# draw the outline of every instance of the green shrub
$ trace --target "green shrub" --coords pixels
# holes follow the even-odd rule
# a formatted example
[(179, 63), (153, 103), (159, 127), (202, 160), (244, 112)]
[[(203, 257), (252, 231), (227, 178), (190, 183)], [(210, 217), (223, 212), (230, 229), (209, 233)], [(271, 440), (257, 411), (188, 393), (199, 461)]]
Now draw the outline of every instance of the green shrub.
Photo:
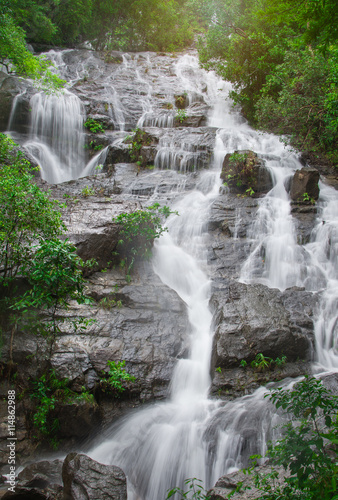
[(278, 475), (275, 469), (267, 475), (261, 475), (255, 472), (255, 468), (249, 469), (254, 475), (255, 486), (259, 488), (262, 493), (258, 500), (316, 500), (320, 499), (329, 500), (337, 500), (338, 466), (338, 397), (324, 387), (322, 381), (315, 378), (306, 377), (289, 390), (280, 388), (267, 395), (279, 409), (283, 409), (292, 420), (282, 426), (283, 435), (275, 444), (270, 446), (266, 456), (270, 458), (271, 464), (281, 466), (289, 473), (282, 484), (277, 485), (273, 482)]
[(91, 118), (88, 118), (84, 124), (85, 128), (89, 129), (91, 133), (104, 133), (105, 131), (105, 129), (103, 125), (97, 121)]
[(119, 397), (121, 393), (125, 391), (124, 382), (133, 382), (137, 379), (125, 371), (125, 360), (117, 362), (108, 360), (107, 365), (109, 369), (108, 373), (104, 373), (104, 377), (100, 379), (100, 386), (103, 391), (106, 392), (108, 391), (113, 393), (117, 397)]
[(53, 411), (60, 405), (70, 403), (79, 400), (84, 400), (93, 403), (95, 399), (83, 388), (82, 393), (76, 393), (69, 388), (69, 381), (67, 378), (63, 379), (59, 379), (55, 371), (51, 369), (33, 382), (33, 389), (31, 393), (31, 397), (35, 404), (35, 409), (33, 415), (33, 425), (39, 433), (47, 438), (50, 445), (54, 448), (58, 447), (57, 433), (59, 429), (59, 420), (53, 415)]
[(119, 245), (122, 249), (122, 265), (126, 267), (126, 273), (129, 280), (130, 278), (130, 272), (133, 266), (136, 257), (149, 258), (151, 254), (151, 250), (154, 240), (160, 237), (163, 233), (167, 231), (167, 227), (162, 226), (162, 219), (167, 218), (170, 214), (178, 212), (173, 212), (166, 206), (160, 207), (159, 203), (155, 203), (147, 208), (130, 213), (123, 213), (112, 220), (120, 225), (120, 234), (122, 238), (119, 242)]

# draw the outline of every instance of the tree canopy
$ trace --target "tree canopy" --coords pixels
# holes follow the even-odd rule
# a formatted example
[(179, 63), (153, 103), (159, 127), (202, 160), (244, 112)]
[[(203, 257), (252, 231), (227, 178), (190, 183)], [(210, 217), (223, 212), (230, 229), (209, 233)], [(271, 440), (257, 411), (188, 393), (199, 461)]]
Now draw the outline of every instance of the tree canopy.
[(233, 83), (232, 97), (252, 124), (264, 129), (287, 135), (292, 145), (315, 154), (323, 154), (336, 165), (338, 161), (337, 149), (338, 131), (338, 14), (335, 0), (214, 0), (210, 3), (203, 0), (192, 0), (207, 27), (206, 32), (199, 40), (199, 53), (202, 64), (209, 69), (214, 69), (225, 79)]
[(131, 50), (175, 50), (183, 47), (192, 41), (193, 26), (191, 11), (187, 6), (187, 0), (117, 0), (113, 2), (109, 0), (11, 0), (2, 0), (0, 14), (5, 21), (10, 23), (11, 31), (25, 37), (29, 43), (53, 44), (60, 46), (68, 46), (85, 41), (91, 41), (95, 48), (101, 49), (107, 46), (118, 49)]

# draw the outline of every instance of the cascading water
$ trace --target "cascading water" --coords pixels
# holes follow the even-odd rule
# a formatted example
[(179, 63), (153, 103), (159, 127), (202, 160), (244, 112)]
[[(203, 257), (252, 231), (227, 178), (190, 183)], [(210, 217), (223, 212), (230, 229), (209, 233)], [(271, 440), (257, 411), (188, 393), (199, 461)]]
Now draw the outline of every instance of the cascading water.
[[(230, 103), (224, 100), (227, 86), (213, 75), (200, 70), (196, 59), (186, 55), (178, 62), (179, 74), (189, 73), (192, 80), (198, 82), (198, 86), (191, 83), (189, 90), (197, 96), (202, 78), (207, 78), (208, 96), (211, 102), (220, 104), (219, 93), (223, 93), (223, 127), (217, 134), (213, 169), (202, 174), (195, 190), (181, 197), (172, 207), (181, 215), (172, 215), (168, 221), (169, 233), (161, 237), (155, 248), (153, 263), (155, 271), (163, 282), (177, 293), (187, 305), (190, 323), (190, 352), (188, 358), (178, 360), (171, 384), (171, 395), (167, 402), (155, 405), (136, 413), (121, 424), (114, 427), (106, 440), (90, 452), (91, 457), (99, 461), (120, 466), (128, 476), (128, 499), (156, 500), (166, 497), (167, 490), (176, 485), (182, 486), (187, 477), (199, 477), (208, 488), (221, 474), (244, 466), (252, 453), (264, 453), (267, 439), (273, 436), (274, 414), (262, 396), (266, 392), (263, 388), (254, 395), (235, 402), (227, 403), (209, 400), (207, 396), (210, 382), (209, 368), (212, 343), (212, 315), (209, 309), (210, 282), (206, 274), (205, 252), (207, 235), (205, 225), (210, 206), (217, 196), (220, 188), (219, 170), (225, 153), (240, 142), (246, 147), (252, 144), (253, 132), (242, 121), (238, 115), (230, 113)], [(212, 109), (209, 119), (209, 125), (220, 124), (219, 110)], [(270, 137), (263, 137), (268, 144), (277, 140)], [(255, 135), (256, 147), (259, 141)]]
[(42, 178), (51, 183), (58, 183), (77, 178), (81, 175), (85, 161), (85, 141), (83, 127), (85, 112), (81, 100), (66, 90), (60, 95), (47, 95), (43, 93), (36, 93), (31, 99), (31, 116), (30, 139), (24, 144), (27, 150), (40, 166)]
[[(184, 193), (185, 179), (179, 184), (182, 188), (171, 208), (179, 212), (179, 216), (172, 215), (167, 222), (169, 233), (162, 236), (155, 246), (153, 262), (155, 271), (162, 281), (176, 292), (186, 304), (190, 321), (190, 351), (187, 357), (178, 361), (171, 384), (169, 400), (137, 412), (123, 422), (115, 425), (103, 442), (88, 453), (99, 461), (120, 466), (128, 476), (128, 500), (163, 500), (169, 488), (182, 485), (187, 477), (199, 477), (209, 488), (223, 474), (245, 466), (250, 455), (256, 453), (264, 454), (267, 440), (274, 436), (274, 427), (278, 418), (270, 404), (264, 399), (265, 387), (253, 394), (232, 402), (227, 402), (208, 399), (210, 357), (212, 345), (212, 315), (208, 307), (211, 290), (206, 259), (207, 235), (206, 224), (210, 207), (217, 197), (220, 186), (219, 173), (225, 154), (242, 149), (252, 149), (264, 158), (274, 180), (274, 187), (260, 202), (258, 213), (249, 233), (250, 253), (242, 269), (241, 282), (258, 283), (284, 290), (291, 286), (303, 286), (308, 290), (316, 292), (322, 290), (322, 299), (316, 320), (317, 356), (321, 369), (337, 369), (338, 247), (337, 194), (331, 187), (321, 185), (318, 221), (310, 242), (305, 246), (298, 245), (288, 195), (285, 188), (287, 180), (300, 165), (296, 155), (285, 150), (277, 138), (269, 134), (258, 134), (250, 128), (225, 98), (230, 87), (210, 73), (202, 71), (195, 56), (185, 55), (178, 60), (175, 66), (177, 76), (190, 104), (205, 101), (211, 108), (208, 125), (217, 129), (212, 169), (199, 174), (195, 190)], [(47, 99), (38, 94), (34, 95), (31, 138), (27, 146), (42, 166), (44, 176), (51, 182), (60, 182), (77, 176), (91, 174), (100, 155), (85, 167), (81, 156), (83, 109), (75, 96), (66, 91), (57, 107), (52, 97)], [(118, 70), (107, 78), (89, 54), (85, 63), (71, 69), (60, 60), (59, 64), (73, 83), (89, 74), (94, 75), (104, 90), (107, 108), (120, 135), (128, 122), (127, 104), (116, 90), (124, 81), (126, 88), (131, 85), (133, 74), (140, 99), (129, 106), (139, 109), (139, 125), (172, 126), (172, 111), (154, 107), (152, 103), (153, 87), (137, 68), (138, 56), (133, 59), (126, 57)], [(179, 139), (171, 137), (170, 127), (167, 135), (160, 139), (156, 164), (159, 168), (172, 168), (183, 172), (196, 170), (198, 160), (187, 133), (181, 130)], [(172, 100), (175, 92), (163, 88), (163, 103)], [(67, 166), (71, 163), (76, 173), (67, 178)], [(146, 74), (153, 78), (148, 56), (142, 55), (149, 67)], [(53, 173), (44, 168), (52, 164)], [(75, 121), (69, 129), (69, 117)], [(100, 154), (102, 159), (108, 151), (104, 150)], [(157, 201), (156, 190), (152, 200)]]
[[(189, 358), (178, 360), (171, 385), (171, 396), (168, 402), (153, 406), (134, 415), (112, 431), (112, 437), (91, 451), (92, 458), (120, 466), (127, 474), (129, 482), (129, 498), (147, 500), (165, 499), (167, 489), (182, 484), (186, 477), (199, 477), (208, 488), (223, 474), (239, 468), (246, 464), (250, 454), (265, 452), (267, 440), (273, 438), (275, 425), (279, 418), (264, 396), (266, 389), (261, 388), (252, 395), (233, 402), (224, 403), (207, 400), (212, 332), (211, 315), (208, 306), (210, 284), (205, 273), (202, 248), (205, 243), (203, 228), (209, 207), (217, 195), (219, 171), (224, 155), (236, 149), (252, 149), (264, 158), (274, 180), (274, 187), (261, 201), (257, 216), (250, 232), (252, 249), (242, 271), (241, 281), (258, 282), (282, 290), (295, 285), (317, 290), (328, 283), (317, 322), (317, 349), (319, 362), (326, 368), (337, 367), (337, 274), (331, 270), (337, 262), (337, 214), (333, 213), (338, 195), (331, 189), (322, 187), (322, 216), (313, 235), (312, 242), (305, 246), (298, 245), (288, 195), (285, 188), (287, 179), (300, 165), (296, 155), (287, 151), (276, 137), (268, 134), (257, 134), (234, 112), (230, 111), (228, 102), (223, 99), (226, 86), (211, 74), (202, 73), (195, 58), (187, 55), (178, 62), (177, 73), (185, 79), (185, 86), (193, 96), (199, 94), (207, 77), (208, 98), (214, 106), (208, 123), (218, 127), (214, 157), (214, 172), (201, 175), (200, 188), (185, 196), (173, 206), (182, 216), (172, 216), (169, 222), (169, 234), (162, 237), (156, 246), (154, 258), (154, 269), (164, 283), (176, 291), (187, 304), (191, 326), (191, 345)], [(177, 168), (175, 157), (166, 157), (167, 165)], [(223, 92), (214, 90), (221, 87)]]

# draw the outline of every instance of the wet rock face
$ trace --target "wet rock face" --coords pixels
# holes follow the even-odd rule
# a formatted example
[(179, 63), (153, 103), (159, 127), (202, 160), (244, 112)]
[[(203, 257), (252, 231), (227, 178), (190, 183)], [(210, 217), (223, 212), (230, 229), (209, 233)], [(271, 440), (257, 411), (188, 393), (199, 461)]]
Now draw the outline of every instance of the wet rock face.
[(15, 493), (6, 493), (3, 498), (34, 500), (60, 500), (63, 498), (62, 487), (62, 460), (57, 459), (52, 461), (42, 461), (29, 465), (18, 474), (18, 482), (15, 488)]
[[(0, 107), (1, 111), (0, 118), (0, 131), (2, 132), (7, 130), (9, 122), (13, 101), (16, 95), (23, 91), (27, 86), (17, 78), (0, 71)], [(16, 120), (18, 131), (25, 133), (28, 131), (26, 125), (28, 124), (29, 108), (29, 98), (23, 96), (19, 101)]]
[[(211, 300), (211, 307), (214, 313), (215, 332), (211, 368), (212, 380), (211, 394), (227, 399), (251, 393), (261, 385), (273, 380), (277, 381), (287, 377), (296, 377), (311, 372), (310, 362), (312, 355), (314, 337), (313, 326), (313, 311), (320, 298), (300, 289), (290, 289), (283, 292), (260, 285), (248, 285), (236, 282), (240, 275), (241, 269), (248, 256), (250, 248), (246, 237), (257, 212), (259, 200), (251, 197), (239, 197), (231, 193), (219, 195), (211, 207), (208, 224), (210, 239), (208, 254), (209, 271), (213, 279), (213, 292)], [(296, 205), (293, 210), (300, 242), (308, 240), (315, 223), (316, 213), (310, 206), (303, 207)], [(274, 359), (287, 355), (287, 363), (280, 367), (273, 365), (267, 371), (259, 372), (251, 368), (250, 363), (259, 352)], [(239, 366), (243, 358), (247, 363), (245, 370)]]
[(7, 492), (2, 498), (29, 500), (110, 500), (127, 500), (127, 483), (125, 475), (121, 469), (114, 466), (101, 464), (82, 454), (69, 453), (64, 461), (58, 459), (51, 461), (42, 461), (29, 465), (19, 473), (18, 482), (15, 488), (15, 493)]
[(304, 201), (317, 200), (319, 196), (319, 188), (318, 184), (320, 175), (317, 169), (308, 167), (296, 171), (291, 182), (290, 195), (291, 199), (295, 201)]
[(240, 360), (252, 361), (257, 354), (261, 353), (274, 359), (285, 355), (290, 362), (298, 359), (311, 359), (313, 330), (312, 311), (315, 304), (311, 293), (290, 289), (284, 292), (273, 289), (268, 289), (261, 285), (248, 285), (230, 282), (225, 286), (219, 286), (212, 295), (211, 301), (216, 327), (214, 339), (214, 365), (226, 368), (239, 365)]
[[(208, 491), (208, 497), (211, 500), (226, 500), (232, 492), (231, 498), (234, 500), (253, 500), (259, 497), (262, 493), (262, 491), (254, 487), (253, 483), (252, 476), (241, 471), (239, 471), (223, 476), (218, 480), (213, 488)], [(283, 468), (275, 466), (273, 470), (277, 472), (277, 476), (274, 483), (276, 486), (283, 484), (285, 478), (288, 475)], [(268, 474), (272, 472), (272, 468), (268, 466), (261, 466), (255, 468), (254, 472), (263, 475)], [(241, 484), (241, 490), (237, 494), (234, 490)]]
[(255, 152), (248, 150), (239, 150), (241, 151), (236, 151), (232, 154), (227, 154), (224, 159), (222, 168), (221, 177), (227, 184), (231, 192), (244, 193), (250, 190), (249, 194), (256, 194), (261, 195), (266, 193), (273, 187), (272, 179), (268, 169), (265, 168), (263, 160), (258, 158), (257, 154)]
[(127, 484), (124, 472), (119, 468), (114, 466), (101, 464), (91, 459), (85, 455), (70, 453), (66, 458), (63, 465), (62, 476), (64, 484), (63, 497), (64, 500), (82, 500), (85, 498), (99, 500), (127, 500)]

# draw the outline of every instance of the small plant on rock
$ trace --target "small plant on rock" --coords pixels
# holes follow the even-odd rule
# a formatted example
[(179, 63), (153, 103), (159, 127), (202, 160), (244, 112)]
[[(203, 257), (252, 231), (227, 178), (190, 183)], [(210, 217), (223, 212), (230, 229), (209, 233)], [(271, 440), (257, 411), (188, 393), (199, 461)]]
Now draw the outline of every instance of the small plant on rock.
[(33, 389), (31, 393), (31, 397), (35, 403), (35, 409), (32, 417), (34, 426), (39, 433), (47, 438), (51, 446), (55, 449), (58, 447), (57, 433), (59, 428), (59, 419), (54, 415), (53, 417), (53, 412), (58, 406), (78, 400), (82, 399), (89, 402), (94, 402), (94, 397), (83, 387), (81, 393), (76, 393), (69, 388), (69, 382), (68, 378), (62, 379), (59, 378), (54, 370), (51, 369), (37, 379), (33, 381)]
[(89, 132), (96, 133), (104, 133), (105, 131), (105, 129), (103, 125), (97, 121), (91, 118), (88, 118), (84, 124), (84, 127), (91, 131)]
[(91, 196), (93, 196), (97, 193), (95, 193), (95, 189), (92, 187), (86, 186), (82, 189), (81, 194), (84, 198)]
[(121, 262), (123, 262), (126, 268), (126, 274), (129, 281), (130, 279), (130, 273), (136, 257), (149, 258), (151, 254), (151, 250), (154, 240), (160, 237), (169, 228), (162, 226), (162, 219), (168, 217), (171, 213), (179, 214), (172, 211), (166, 206), (160, 207), (159, 203), (155, 203), (147, 208), (130, 213), (123, 213), (112, 220), (120, 225), (120, 234), (122, 238), (119, 242), (119, 245), (122, 249), (123, 258)]
[(304, 193), (303, 194), (302, 201), (305, 202), (306, 202), (310, 204), (315, 205), (315, 203), (316, 203), (314, 198), (309, 196), (310, 195), (306, 192)]
[(186, 120), (187, 116), (185, 109), (178, 109), (176, 114), (175, 119), (182, 124)]
[(185, 485), (189, 486), (187, 491), (185, 491), (179, 487), (175, 487), (169, 491), (168, 490), (167, 499), (168, 499), (177, 494), (181, 496), (181, 499), (192, 500), (208, 500), (211, 498), (207, 494), (206, 490), (204, 489), (202, 481), (196, 478), (192, 478), (185, 480)]
[(108, 373), (104, 373), (104, 377), (100, 379), (100, 385), (101, 389), (105, 392), (109, 391), (114, 393), (116, 397), (119, 397), (121, 393), (125, 391), (124, 382), (133, 382), (137, 379), (125, 371), (125, 360), (117, 362), (108, 360), (107, 365), (109, 369)]
[(141, 154), (141, 150), (143, 146), (147, 146), (151, 143), (151, 139), (146, 132), (140, 129), (141, 128), (136, 128), (133, 132), (133, 136), (127, 136), (124, 142), (130, 142), (129, 150), (130, 152), (130, 157), (131, 161), (136, 163), (140, 167), (144, 168), (147, 164), (147, 160)]

